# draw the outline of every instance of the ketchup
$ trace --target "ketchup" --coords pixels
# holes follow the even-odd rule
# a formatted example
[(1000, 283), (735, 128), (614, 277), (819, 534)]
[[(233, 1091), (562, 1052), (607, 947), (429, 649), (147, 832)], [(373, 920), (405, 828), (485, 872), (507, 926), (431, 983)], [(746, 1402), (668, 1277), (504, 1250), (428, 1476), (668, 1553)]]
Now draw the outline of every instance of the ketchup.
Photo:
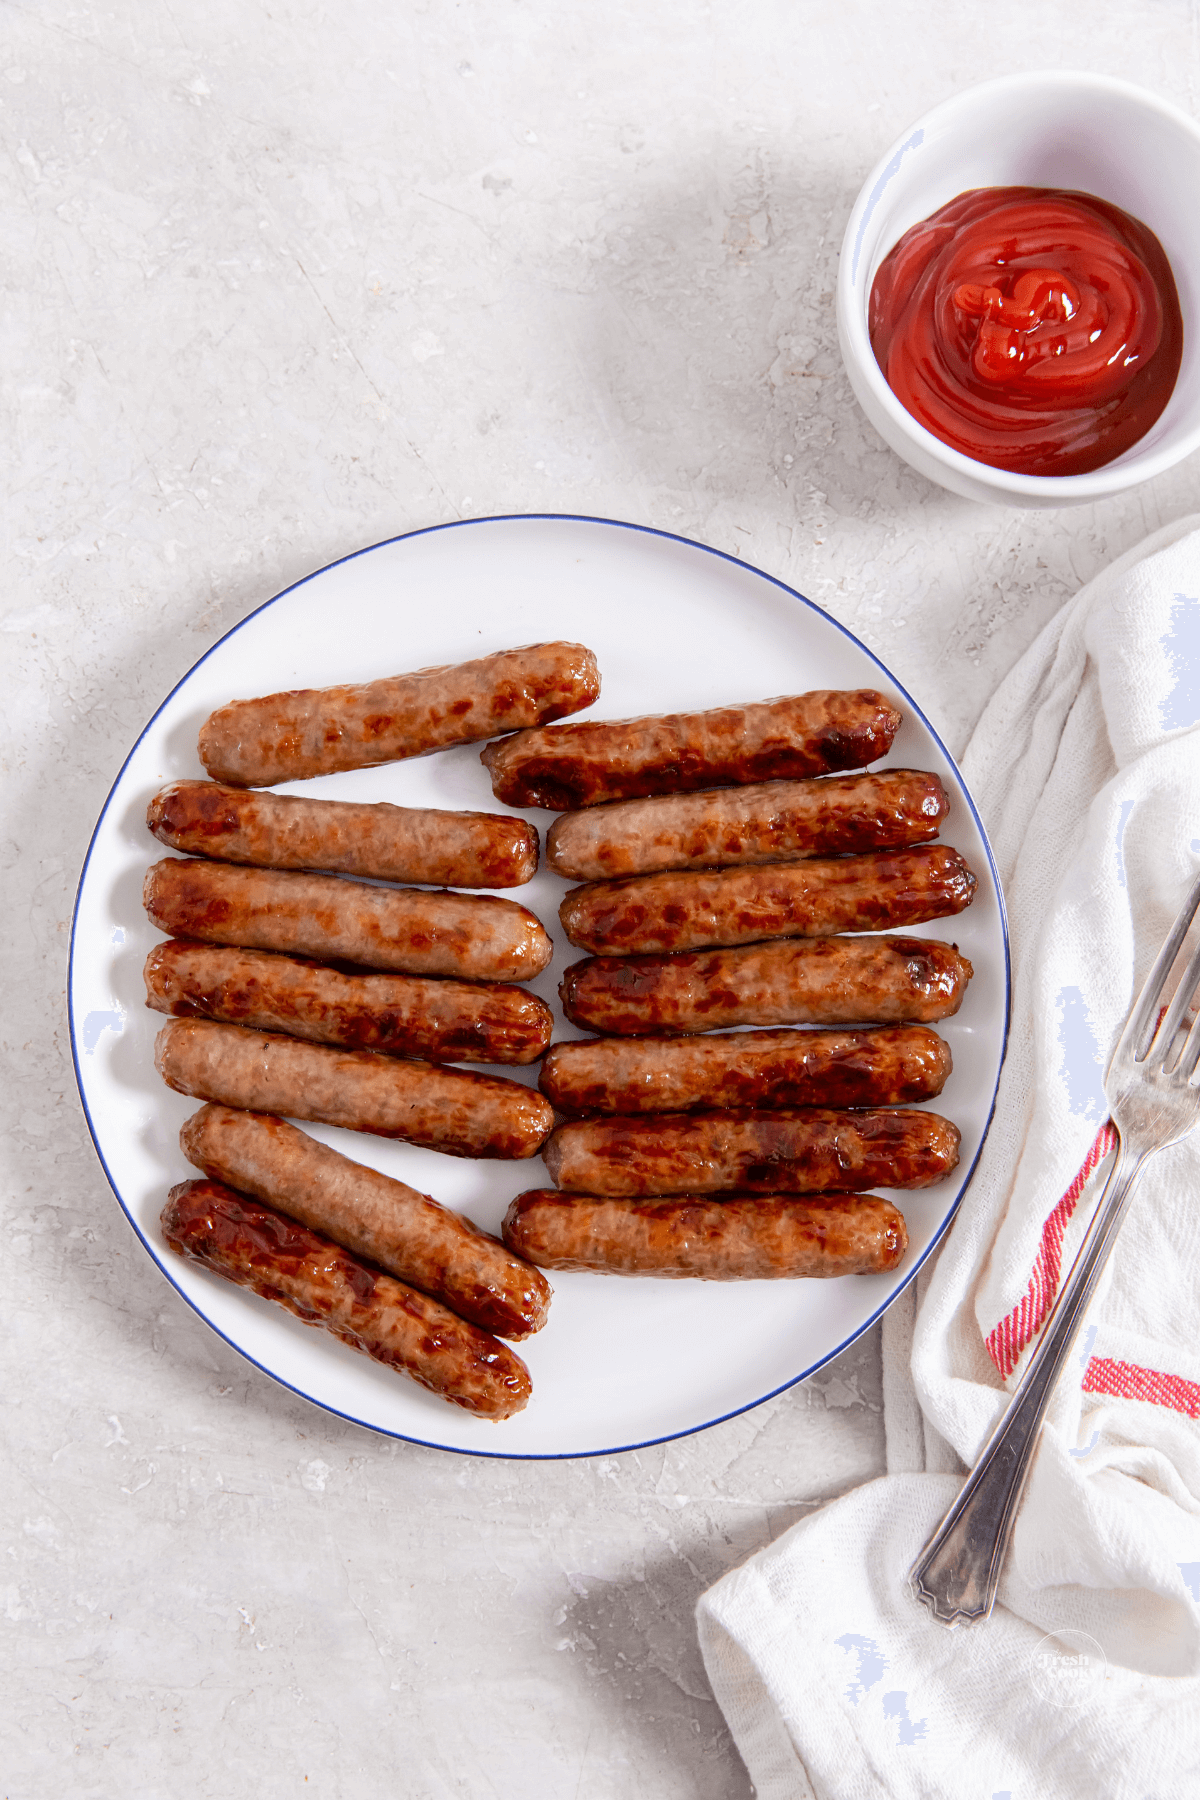
[(1088, 472), (1111, 461), (1141, 438), (1161, 415), (1175, 384), (1182, 359), (1183, 323), (1175, 283), (1164, 249), (1149, 228), (1111, 203), (1087, 194), (1029, 187), (995, 187), (967, 191), (904, 234), (882, 263), (873, 283), (868, 320), (872, 346), (889, 385), (912, 416), (949, 446), (978, 461), (1026, 475), (1059, 476)]

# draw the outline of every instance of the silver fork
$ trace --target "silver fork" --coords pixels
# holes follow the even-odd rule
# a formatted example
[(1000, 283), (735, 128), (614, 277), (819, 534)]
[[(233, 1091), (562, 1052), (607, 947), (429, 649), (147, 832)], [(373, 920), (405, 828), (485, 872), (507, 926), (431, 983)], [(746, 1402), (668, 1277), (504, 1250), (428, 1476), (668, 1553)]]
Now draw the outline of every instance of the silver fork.
[(986, 1619), (992, 1611), (1003, 1562), (1049, 1400), (1116, 1238), (1143, 1167), (1151, 1156), (1187, 1136), (1200, 1121), (1200, 1016), (1193, 1022), (1176, 1054), (1176, 1040), (1200, 985), (1200, 946), (1193, 952), (1162, 1020), (1156, 1024), (1166, 984), (1200, 903), (1200, 879), (1196, 880), (1124, 1027), (1105, 1077), (1104, 1090), (1119, 1143), (1097, 1210), (1012, 1400), (953, 1505), (908, 1574), (913, 1592), (938, 1621), (949, 1626)]

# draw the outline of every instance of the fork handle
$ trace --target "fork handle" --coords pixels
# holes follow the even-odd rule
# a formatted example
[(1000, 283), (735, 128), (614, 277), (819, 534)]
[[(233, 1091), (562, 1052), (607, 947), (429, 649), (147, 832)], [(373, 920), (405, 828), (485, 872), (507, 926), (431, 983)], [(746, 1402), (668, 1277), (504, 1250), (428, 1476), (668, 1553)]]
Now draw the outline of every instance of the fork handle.
[(1060, 1373), (1071, 1352), (1085, 1312), (1106, 1263), (1146, 1157), (1129, 1155), (1120, 1142), (1095, 1214), (1025, 1372), (1009, 1404), (953, 1505), (908, 1574), (912, 1590), (938, 1621), (948, 1626), (985, 1620), (992, 1612), (1002, 1566), (1048, 1403)]

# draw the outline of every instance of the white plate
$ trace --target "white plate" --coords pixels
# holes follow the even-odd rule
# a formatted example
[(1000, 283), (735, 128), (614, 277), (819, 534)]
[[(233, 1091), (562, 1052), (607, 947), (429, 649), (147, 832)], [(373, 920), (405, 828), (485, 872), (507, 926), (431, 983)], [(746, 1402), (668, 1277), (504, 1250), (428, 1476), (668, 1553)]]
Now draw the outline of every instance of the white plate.
[[(126, 760), (98, 821), (81, 877), (72, 932), (69, 1002), (75, 1068), (93, 1139), (119, 1202), (166, 1278), (219, 1334), (275, 1379), (331, 1411), (385, 1434), (485, 1456), (560, 1457), (627, 1449), (695, 1431), (754, 1405), (813, 1372), (865, 1330), (908, 1283), (947, 1227), (974, 1168), (991, 1115), (1007, 1032), (1009, 992), (1006, 920), (998, 881), (980, 821), (953, 761), (915, 703), (861, 643), (809, 601), (746, 564), (678, 537), (606, 520), (533, 516), (475, 521), (399, 537), (329, 566), (275, 597), (220, 640), (165, 700)], [(140, 967), (157, 936), (140, 906), (143, 873), (163, 852), (143, 826), (147, 801), (167, 779), (200, 775), (196, 732), (210, 711), (232, 698), (368, 678), (556, 637), (582, 641), (596, 651), (603, 677), (600, 718), (716, 705), (817, 688), (880, 688), (905, 714), (889, 763), (937, 771), (952, 798), (946, 835), (979, 875), (977, 898), (965, 914), (922, 930), (957, 942), (976, 968), (960, 1013), (941, 1027), (953, 1050), (954, 1075), (935, 1103), (962, 1129), (962, 1161), (951, 1180), (919, 1193), (893, 1195), (907, 1218), (910, 1246), (900, 1269), (886, 1276), (726, 1284), (558, 1274), (548, 1326), (520, 1348), (534, 1380), (527, 1411), (499, 1425), (475, 1419), (255, 1296), (179, 1259), (164, 1246), (156, 1224), (168, 1187), (195, 1174), (179, 1152), (176, 1134), (196, 1103), (165, 1089), (152, 1068), (152, 1042), (163, 1018), (145, 1008)], [(549, 1183), (541, 1161), (470, 1162), (346, 1131), (306, 1125), (315, 1137), (440, 1199), (494, 1232), (515, 1193)], [(299, 785), (322, 796), (484, 810), (497, 808), (475, 745), (404, 763)], [(562, 968), (580, 955), (562, 942), (556, 911), (567, 884), (545, 871), (513, 896), (535, 909), (556, 939), (555, 963), (532, 987), (555, 1005)], [(537, 1069), (498, 1071), (534, 1082)], [(526, 814), (544, 832), (552, 814)]]

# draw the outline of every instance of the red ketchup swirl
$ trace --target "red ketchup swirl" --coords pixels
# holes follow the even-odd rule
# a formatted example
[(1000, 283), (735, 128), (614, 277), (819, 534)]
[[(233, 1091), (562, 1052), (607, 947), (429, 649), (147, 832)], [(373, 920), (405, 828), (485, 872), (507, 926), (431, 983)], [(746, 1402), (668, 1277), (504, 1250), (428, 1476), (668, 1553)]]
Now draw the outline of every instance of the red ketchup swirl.
[(1175, 283), (1163, 246), (1145, 225), (1110, 203), (1086, 194), (1022, 186), (970, 189), (904, 234), (882, 263), (872, 287), (868, 322), (873, 349), (890, 387), (913, 417), (949, 446), (978, 461), (1018, 473), (1045, 476), (1078, 475), (1109, 463), (1141, 438), (1161, 415), (1175, 384), (1182, 356), (1183, 325)]

